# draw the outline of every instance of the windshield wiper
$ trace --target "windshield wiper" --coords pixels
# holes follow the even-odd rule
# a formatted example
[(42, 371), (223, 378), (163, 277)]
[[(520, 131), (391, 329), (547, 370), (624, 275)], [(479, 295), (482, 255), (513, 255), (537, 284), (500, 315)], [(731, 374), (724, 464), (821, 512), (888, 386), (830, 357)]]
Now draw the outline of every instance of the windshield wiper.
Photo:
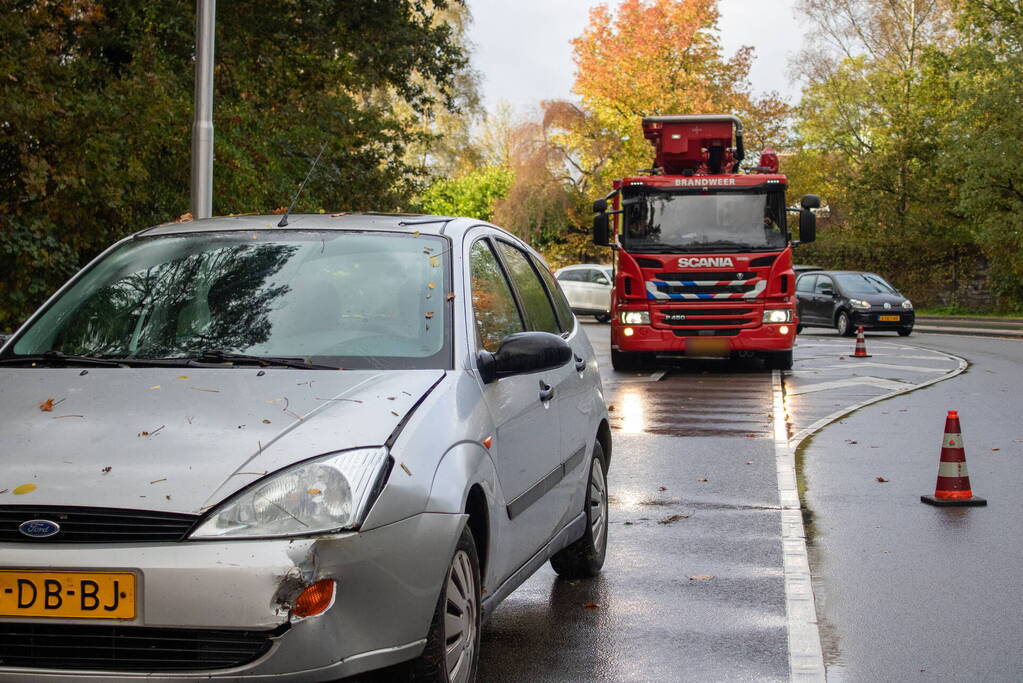
[(228, 363), (250, 365), (256, 365), (266, 367), (273, 366), (303, 369), (318, 369), (337, 370), (342, 368), (335, 366), (312, 363), (303, 358), (297, 357), (285, 357), (263, 356), (227, 352), (220, 349), (210, 349), (203, 351), (197, 356), (189, 360), (200, 363)]
[(120, 367), (128, 363), (112, 359), (85, 355), (66, 354), (59, 351), (51, 350), (40, 354), (26, 355), (13, 355), (0, 359), (0, 364), (33, 363), (37, 364), (44, 363), (51, 364), (103, 366), (108, 367)]

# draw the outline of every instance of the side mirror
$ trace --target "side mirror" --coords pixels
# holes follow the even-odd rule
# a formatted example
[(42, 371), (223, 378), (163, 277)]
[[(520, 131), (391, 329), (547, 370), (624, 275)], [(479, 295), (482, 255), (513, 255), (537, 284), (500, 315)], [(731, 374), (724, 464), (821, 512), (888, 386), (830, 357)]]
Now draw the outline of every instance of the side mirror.
[(610, 231), (609, 218), (606, 213), (598, 213), (593, 220), (593, 243), (599, 246), (610, 246)]
[(811, 212), (809, 208), (802, 208), (800, 211), (799, 221), (800, 241), (801, 244), (815, 241), (816, 237), (816, 216)]
[(606, 212), (607, 208), (607, 200), (602, 198), (594, 201), (593, 206), (593, 213), (602, 213)]
[(502, 377), (543, 371), (559, 367), (572, 360), (573, 354), (571, 346), (560, 336), (545, 332), (532, 331), (512, 334), (502, 340), (497, 353), (480, 351), (478, 355), (478, 366), (484, 383), (490, 383)]
[(802, 197), (800, 203), (801, 208), (806, 209), (814, 209), (820, 207), (820, 199), (818, 195), (808, 194)]
[(0, 347), (3, 347), (7, 342), (13, 335), (13, 334), (0, 333)]
[(599, 277), (597, 278), (596, 279), (596, 284), (603, 285), (610, 285), (610, 281), (603, 277)]
[(834, 295), (834, 290), (830, 289), (824, 289), (820, 290), (819, 294), (823, 296), (833, 297)]

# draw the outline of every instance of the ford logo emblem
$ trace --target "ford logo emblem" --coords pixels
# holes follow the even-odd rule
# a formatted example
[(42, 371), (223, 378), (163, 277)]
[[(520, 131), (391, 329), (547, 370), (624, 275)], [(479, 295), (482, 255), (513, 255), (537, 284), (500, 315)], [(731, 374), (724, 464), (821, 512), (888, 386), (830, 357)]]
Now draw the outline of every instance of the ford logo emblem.
[(47, 520), (36, 519), (26, 521), (20, 524), (18, 528), (23, 535), (34, 538), (47, 538), (55, 535), (60, 531), (60, 527), (57, 523)]

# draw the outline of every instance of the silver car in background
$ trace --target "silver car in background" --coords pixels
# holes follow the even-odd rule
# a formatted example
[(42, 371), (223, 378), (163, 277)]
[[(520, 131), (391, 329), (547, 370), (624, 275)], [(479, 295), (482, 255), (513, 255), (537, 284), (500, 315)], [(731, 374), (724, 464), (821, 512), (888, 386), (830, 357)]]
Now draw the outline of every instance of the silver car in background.
[(580, 264), (563, 267), (557, 270), (555, 274), (574, 312), (578, 315), (592, 315), (600, 322), (610, 322), (610, 315), (613, 274), (612, 266), (596, 264)]
[(292, 216), (286, 229), (272, 216), (220, 218), (152, 227), (114, 245), (60, 290), (0, 349), (0, 681), (227, 680), (323, 681), (399, 664), (413, 680), (468, 682), (476, 676), (482, 619), (548, 559), (562, 577), (589, 577), (601, 570), (607, 543), (607, 469), (612, 452), (607, 414), (593, 351), (547, 267), (533, 250), (501, 229), (469, 219), (368, 214)]

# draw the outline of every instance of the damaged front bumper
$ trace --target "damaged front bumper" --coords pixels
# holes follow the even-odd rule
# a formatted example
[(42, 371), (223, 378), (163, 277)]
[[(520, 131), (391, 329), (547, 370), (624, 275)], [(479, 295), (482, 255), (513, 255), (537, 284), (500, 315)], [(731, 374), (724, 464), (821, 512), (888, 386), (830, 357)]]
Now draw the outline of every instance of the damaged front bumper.
[[(0, 618), (0, 681), (105, 681), (140, 678), (152, 681), (237, 680), (323, 681), (359, 673), (408, 660), (421, 652), (454, 548), (466, 518), (462, 515), (425, 513), (364, 532), (295, 539), (202, 541), (161, 544), (68, 544), (0, 543), (0, 570), (130, 571), (136, 575), (137, 611), (132, 620), (17, 618)], [(335, 603), (322, 614), (303, 619), (291, 615), (291, 606), (304, 588), (321, 579), (335, 579)], [(250, 640), (249, 660), (209, 666), (222, 634), (225, 640)], [(132, 651), (129, 643), (146, 642)], [(166, 657), (159, 657), (161, 646), (167, 649)], [(209, 633), (212, 644), (201, 641)]]

